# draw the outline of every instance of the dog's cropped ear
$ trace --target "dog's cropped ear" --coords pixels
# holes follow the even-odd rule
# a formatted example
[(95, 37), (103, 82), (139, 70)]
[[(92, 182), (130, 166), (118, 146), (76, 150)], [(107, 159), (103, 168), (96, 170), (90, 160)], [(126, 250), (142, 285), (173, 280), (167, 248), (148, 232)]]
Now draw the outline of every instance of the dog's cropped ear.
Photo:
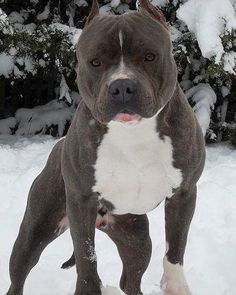
[(89, 24), (95, 16), (99, 15), (99, 6), (97, 0), (93, 0), (90, 12), (86, 20), (86, 22), (85, 26)]
[(160, 21), (164, 23), (166, 22), (166, 20), (161, 10), (154, 6), (148, 1), (150, 0), (139, 0), (139, 7), (141, 11), (145, 11), (147, 12), (153, 17), (159, 21)]

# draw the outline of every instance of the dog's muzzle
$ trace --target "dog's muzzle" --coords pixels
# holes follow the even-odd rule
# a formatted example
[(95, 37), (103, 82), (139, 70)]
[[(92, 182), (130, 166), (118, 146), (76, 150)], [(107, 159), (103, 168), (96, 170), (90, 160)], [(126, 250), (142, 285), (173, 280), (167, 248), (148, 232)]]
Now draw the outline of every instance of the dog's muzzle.
[(108, 92), (111, 99), (112, 106), (113, 110), (116, 114), (113, 120), (118, 121), (125, 122), (137, 120), (139, 116), (135, 113), (135, 100), (137, 96), (137, 83), (134, 81), (130, 79), (116, 79), (109, 85)]

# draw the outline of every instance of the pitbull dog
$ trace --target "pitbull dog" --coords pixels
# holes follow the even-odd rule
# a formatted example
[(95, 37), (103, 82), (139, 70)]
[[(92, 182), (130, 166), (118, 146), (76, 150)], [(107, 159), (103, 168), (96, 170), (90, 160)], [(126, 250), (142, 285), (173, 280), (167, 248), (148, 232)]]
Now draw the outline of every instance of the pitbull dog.
[(178, 84), (176, 66), (172, 54), (172, 47), (167, 26), (160, 11), (145, 0), (140, 0), (140, 10), (119, 16), (100, 16), (97, 1), (93, 2), (92, 9), (77, 45), (78, 71), (78, 85), (83, 99), (77, 110), (67, 136), (56, 144), (50, 155), (45, 168), (35, 180), (30, 190), (26, 211), (10, 260), (10, 271), (11, 285), (7, 295), (22, 295), (25, 280), (30, 271), (36, 264), (45, 247), (69, 227), (72, 236), (77, 274), (76, 295), (101, 295), (101, 282), (98, 275), (94, 243), (95, 227), (100, 228), (115, 242), (123, 264), (123, 270), (120, 282), (121, 289), (128, 295), (142, 294), (140, 285), (143, 274), (148, 266), (151, 254), (151, 243), (146, 213), (152, 210), (165, 199), (166, 253), (164, 259), (164, 272), (161, 283), (165, 295), (187, 295), (191, 294), (183, 273), (183, 260), (189, 227), (194, 212), (196, 197), (196, 184), (203, 169), (205, 156), (203, 136), (194, 114)]

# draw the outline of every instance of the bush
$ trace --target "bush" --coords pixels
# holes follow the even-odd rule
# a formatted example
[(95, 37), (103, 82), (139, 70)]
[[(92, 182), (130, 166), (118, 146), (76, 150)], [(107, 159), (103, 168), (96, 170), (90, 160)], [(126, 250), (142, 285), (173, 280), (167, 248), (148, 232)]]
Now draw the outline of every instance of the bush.
[[(8, 0), (1, 0), (0, 5), (2, 12), (0, 9), (0, 118), (12, 117), (19, 108), (31, 108), (48, 103), (54, 99), (63, 100), (69, 108), (72, 103), (71, 92), (77, 90), (75, 83), (75, 43), (84, 24), (84, 17), (88, 15), (91, 4), (90, 0), (57, 0), (46, 1), (30, 0), (26, 1)], [(224, 26), (222, 31), (219, 35), (219, 52), (208, 56), (199, 36), (190, 27), (191, 33), (184, 22), (180, 20), (185, 14), (178, 9), (187, 2), (183, 0), (153, 0), (153, 3), (160, 6), (168, 22), (173, 42), (173, 53), (178, 66), (179, 80), (197, 114), (201, 124), (207, 128), (206, 135), (207, 142), (219, 142), (223, 140), (230, 140), (235, 145), (236, 123), (236, 85), (235, 81), (236, 39), (236, 28), (229, 27), (229, 17), (219, 19)], [(136, 8), (136, 2), (132, 0), (113, 0), (109, 2), (103, 0), (99, 2), (102, 12), (119, 14)], [(205, 2), (206, 8), (211, 4)], [(1, 67), (4, 62), (8, 66)], [(212, 7), (219, 10), (220, 8)]]

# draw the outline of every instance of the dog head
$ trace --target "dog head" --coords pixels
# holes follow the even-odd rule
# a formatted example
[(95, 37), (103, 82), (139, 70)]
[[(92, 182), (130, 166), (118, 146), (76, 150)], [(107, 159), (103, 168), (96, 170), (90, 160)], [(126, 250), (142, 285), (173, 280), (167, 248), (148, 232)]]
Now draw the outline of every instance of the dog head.
[(103, 16), (99, 15), (99, 9), (96, 0), (94, 0), (91, 11), (77, 45), (78, 70), (77, 75), (77, 81), (80, 92), (86, 104), (91, 111), (96, 120), (102, 123), (107, 123), (112, 120), (129, 121), (152, 117), (157, 114), (165, 104), (169, 101), (173, 94), (176, 85), (177, 77), (176, 66), (172, 54), (172, 46), (169, 34), (164, 17), (160, 11), (146, 0), (140, 0), (140, 10), (131, 12), (118, 16)]

